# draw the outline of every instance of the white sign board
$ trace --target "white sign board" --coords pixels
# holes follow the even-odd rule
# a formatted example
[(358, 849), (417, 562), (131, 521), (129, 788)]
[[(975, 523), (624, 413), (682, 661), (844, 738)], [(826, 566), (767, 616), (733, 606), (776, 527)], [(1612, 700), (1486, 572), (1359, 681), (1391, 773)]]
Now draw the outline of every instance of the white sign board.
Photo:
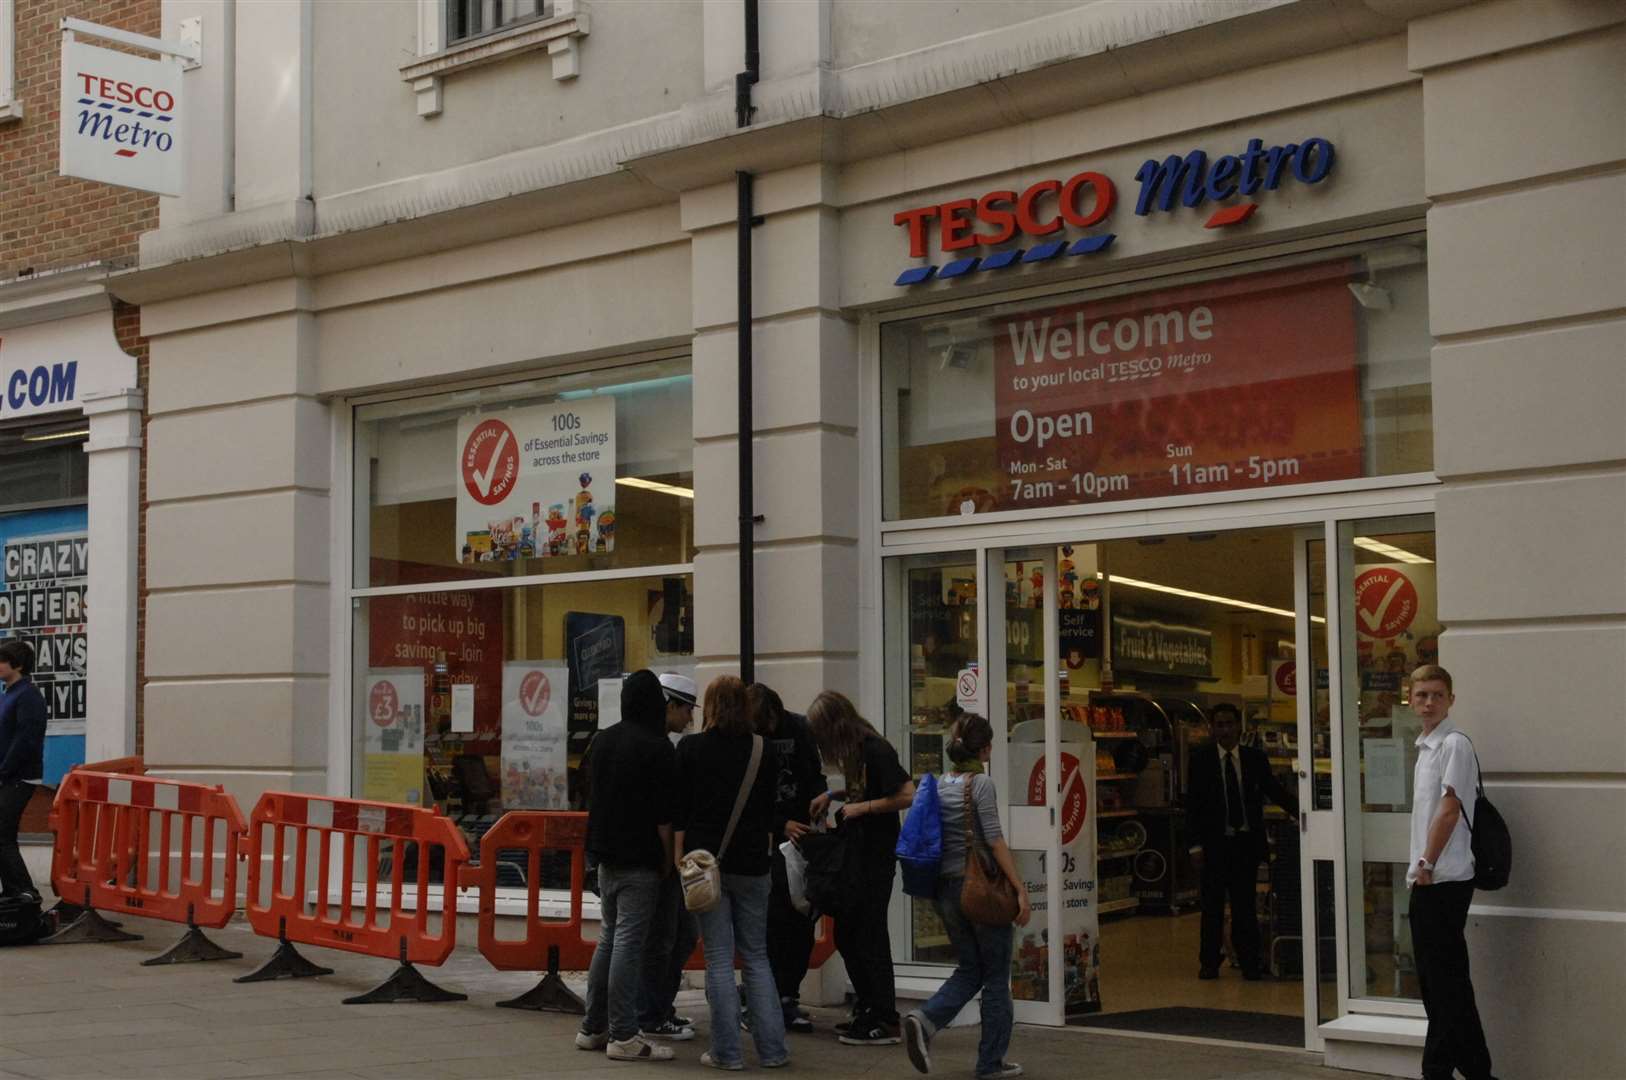
[(176, 61), (146, 59), (64, 39), (62, 46), (59, 173), (64, 177), (75, 177), (173, 196), (182, 194), (186, 156), (181, 67)]
[(117, 347), (110, 317), (104, 312), (9, 329), (0, 330), (0, 421), (81, 409), (84, 396), (92, 393), (136, 388), (136, 360)]
[(502, 799), (504, 809), (569, 810), (567, 740), (568, 703), (568, 668), (563, 662), (520, 661), (505, 663), (503, 671), (502, 726)]
[(956, 681), (956, 702), (959, 708), (967, 712), (981, 713), (979, 686), (979, 670), (975, 665), (959, 670)]
[(421, 802), (424, 771), (424, 679), (422, 668), (370, 669), (365, 677), (363, 691), (368, 721), (364, 726), (364, 774), (361, 797), (368, 799), (417, 805)]
[(603, 396), (560, 403), (466, 416), (458, 420), (456, 473), (457, 529), (455, 540), (459, 560), (468, 563), (612, 552), (615, 534), (615, 401)]

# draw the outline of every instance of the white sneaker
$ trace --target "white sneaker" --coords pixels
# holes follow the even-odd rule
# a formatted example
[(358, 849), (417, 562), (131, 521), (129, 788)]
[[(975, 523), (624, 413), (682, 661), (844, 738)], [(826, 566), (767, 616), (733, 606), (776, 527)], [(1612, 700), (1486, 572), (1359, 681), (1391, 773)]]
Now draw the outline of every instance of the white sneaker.
[(743, 1062), (730, 1065), (721, 1063), (714, 1058), (709, 1050), (702, 1053), (700, 1063), (705, 1066), (726, 1071), (741, 1071), (745, 1068)]
[(671, 1060), (674, 1056), (674, 1052), (670, 1047), (651, 1044), (638, 1035), (623, 1041), (608, 1041), (606, 1048), (606, 1055), (610, 1060), (621, 1061), (660, 1061)]
[(604, 1050), (608, 1041), (607, 1032), (590, 1033), (583, 1031), (578, 1031), (575, 1036), (575, 1044), (578, 1049), (589, 1051)]
[(1018, 1063), (1004, 1062), (998, 1069), (978, 1075), (978, 1080), (1013, 1080), (1024, 1075), (1023, 1067)]

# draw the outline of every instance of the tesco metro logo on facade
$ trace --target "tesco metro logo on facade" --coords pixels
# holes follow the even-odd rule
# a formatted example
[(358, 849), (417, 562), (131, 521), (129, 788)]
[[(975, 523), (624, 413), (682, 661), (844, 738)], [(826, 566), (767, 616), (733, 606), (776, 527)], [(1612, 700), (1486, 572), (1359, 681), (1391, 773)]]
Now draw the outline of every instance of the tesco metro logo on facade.
[[(1094, 255), (1109, 249), (1117, 234), (1104, 230), (1075, 239), (1052, 238), (1068, 229), (1088, 230), (1106, 221), (1115, 208), (1118, 193), (1112, 179), (1096, 171), (1083, 171), (1066, 180), (1044, 179), (1021, 191), (998, 189), (975, 199), (967, 198), (901, 211), (894, 216), (894, 224), (907, 230), (910, 258), (927, 258), (934, 247), (952, 258), (945, 264), (907, 267), (894, 282), (898, 286), (918, 285), (933, 278), (948, 279), (1066, 256)], [(1140, 217), (1201, 207), (1204, 203), (1245, 199), (1211, 213), (1203, 227), (1214, 230), (1242, 223), (1260, 209), (1254, 196), (1277, 189), (1289, 178), (1305, 185), (1320, 184), (1332, 171), (1336, 157), (1333, 143), (1317, 136), (1300, 142), (1266, 147), (1261, 139), (1250, 139), (1243, 151), (1210, 159), (1203, 150), (1146, 161), (1133, 177), (1139, 186), (1133, 212)], [(1035, 245), (976, 255), (971, 249), (1004, 245), (1014, 239), (1039, 241)]]
[(150, 60), (66, 40), (62, 47), (62, 87), (59, 173), (168, 195), (181, 195), (184, 172), (184, 144), (180, 66), (169, 60)]

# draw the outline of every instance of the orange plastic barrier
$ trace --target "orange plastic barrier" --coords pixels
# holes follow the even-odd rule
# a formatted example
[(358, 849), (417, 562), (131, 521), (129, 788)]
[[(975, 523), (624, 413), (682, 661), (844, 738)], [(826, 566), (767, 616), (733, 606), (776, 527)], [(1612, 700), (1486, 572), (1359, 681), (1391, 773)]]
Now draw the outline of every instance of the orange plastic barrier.
[[(400, 966), (385, 984), (345, 1003), (466, 999), (431, 986), (413, 966), (417, 963), (439, 965), (449, 957), (456, 945), (456, 912), (452, 890), (470, 856), (462, 832), (437, 810), (362, 800), (267, 791), (253, 809), (246, 852), (249, 864), (245, 913), (256, 934), (279, 939), (279, 952), (266, 966), (238, 982), (323, 973), (292, 952), (293, 942), (400, 960)], [(433, 864), (441, 865), (446, 898), (437, 928), (432, 929), (427, 901)], [(416, 861), (415, 891), (409, 894), (405, 868), (409, 858)], [(381, 897), (380, 872), (387, 865), (389, 876)], [(365, 888), (358, 903), (351, 883)], [(330, 890), (340, 890), (336, 903)]]
[[(596, 943), (582, 937), (582, 919), (587, 813), (578, 812), (509, 811), (482, 837), (480, 865), (464, 867), (459, 880), (460, 888), (478, 890), (478, 950), (495, 969), (507, 971), (523, 970), (547, 972), (540, 983), (522, 996), (498, 1003), (500, 1007), (584, 1013), (584, 1003), (561, 981), (560, 970), (585, 970), (590, 964)], [(496, 932), (496, 898), (500, 857), (523, 852), (526, 899), (524, 938), (500, 939)], [(540, 912), (541, 858), (545, 851), (562, 851), (570, 853), (570, 907), (567, 919), (544, 918)]]
[[(224, 927), (236, 910), (237, 861), (246, 824), (236, 801), (219, 788), (137, 775), (120, 775), (75, 769), (62, 779), (51, 813), (55, 836), (51, 882), (59, 895), (87, 909), (127, 912), (187, 925), (190, 933), (174, 950), (147, 963), (225, 958), (229, 955), (202, 938), (200, 927)], [(56, 942), (117, 939), (105, 932), (112, 927), (91, 912), (49, 940)]]

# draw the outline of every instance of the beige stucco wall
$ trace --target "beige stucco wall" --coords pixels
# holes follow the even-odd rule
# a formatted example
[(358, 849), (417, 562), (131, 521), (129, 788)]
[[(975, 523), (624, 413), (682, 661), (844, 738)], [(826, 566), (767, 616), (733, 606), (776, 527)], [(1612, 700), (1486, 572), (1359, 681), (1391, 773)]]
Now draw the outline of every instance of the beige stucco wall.
[(1411, 65), (1422, 73), (1434, 355), (1436, 470), (1443, 482), (1437, 513), (1441, 659), (1457, 676), (1456, 720), (1474, 734), (1491, 796), (1511, 821), (1515, 846), (1515, 881), (1502, 893), (1479, 894), (1468, 934), (1479, 998), (1500, 1076), (1614, 1077), (1626, 1073), (1626, 1042), (1617, 1019), (1626, 977), (1626, 675), (1626, 373), (1626, 115), (1626, 7), (1598, 4), (1520, 4), (1502, 0), (1413, 24)]

